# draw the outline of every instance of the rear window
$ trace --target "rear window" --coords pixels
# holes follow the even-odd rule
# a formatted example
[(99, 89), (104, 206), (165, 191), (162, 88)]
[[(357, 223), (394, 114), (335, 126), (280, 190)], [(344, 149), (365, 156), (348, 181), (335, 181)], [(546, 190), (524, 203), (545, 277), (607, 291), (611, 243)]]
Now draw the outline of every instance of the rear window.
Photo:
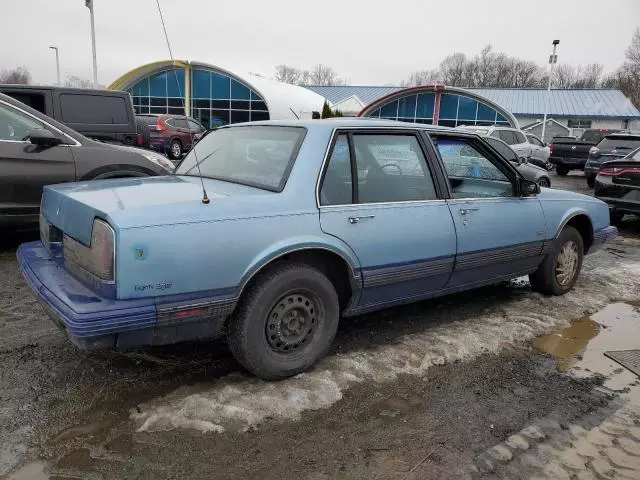
[(129, 119), (125, 99), (117, 96), (93, 95), (64, 93), (60, 95), (61, 114), (64, 123), (77, 124), (128, 125)]
[(141, 115), (136, 117), (141, 120), (143, 122), (148, 125), (155, 125), (158, 117), (154, 116)]
[(200, 171), (204, 177), (237, 183), (273, 191), (281, 191), (284, 187), (306, 130), (299, 127), (252, 126), (222, 128), (211, 132), (198, 142), (179, 166), (175, 173), (179, 175), (199, 176), (196, 159), (200, 166)]
[(588, 142), (598, 143), (607, 135), (613, 133), (610, 131), (588, 130), (582, 134), (581, 140)]
[(605, 137), (598, 145), (599, 150), (626, 150), (630, 151), (636, 148), (640, 147), (640, 136), (613, 136), (612, 135)]

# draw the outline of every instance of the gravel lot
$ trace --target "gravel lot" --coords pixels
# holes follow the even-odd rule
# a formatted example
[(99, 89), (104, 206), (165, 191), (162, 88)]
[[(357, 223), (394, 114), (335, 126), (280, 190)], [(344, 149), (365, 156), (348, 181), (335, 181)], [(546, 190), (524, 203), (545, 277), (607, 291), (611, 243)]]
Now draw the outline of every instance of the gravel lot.
[[(320, 479), (345, 478), (550, 478), (640, 478), (640, 398), (637, 378), (606, 359), (598, 348), (640, 348), (640, 316), (634, 307), (640, 299), (640, 221), (630, 219), (623, 224), (620, 237), (608, 248), (587, 258), (576, 289), (563, 297), (550, 298), (532, 293), (526, 279), (343, 321), (331, 354), (310, 372), (278, 383), (266, 383), (242, 373), (222, 342), (190, 344), (119, 354), (85, 354), (76, 350), (50, 322), (18, 274), (14, 247), (34, 234), (3, 235), (0, 256), (0, 478), (30, 479), (287, 478)], [(537, 337), (569, 326), (571, 320), (592, 321), (596, 327), (589, 336), (553, 334), (561, 338), (574, 338), (574, 346), (561, 354), (550, 347), (546, 351), (562, 357), (562, 363), (538, 349), (558, 342), (530, 343)], [(585, 179), (579, 174), (560, 179), (552, 174), (552, 186), (587, 192)], [(571, 365), (570, 374), (557, 371)], [(570, 327), (579, 332), (582, 323)]]

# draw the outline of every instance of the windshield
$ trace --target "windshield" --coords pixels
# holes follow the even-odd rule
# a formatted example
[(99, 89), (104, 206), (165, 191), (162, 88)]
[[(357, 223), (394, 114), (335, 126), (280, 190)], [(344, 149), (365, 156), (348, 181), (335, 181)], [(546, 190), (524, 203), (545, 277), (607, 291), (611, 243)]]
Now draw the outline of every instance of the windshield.
[(273, 191), (279, 191), (283, 189), (299, 147), (307, 130), (299, 127), (259, 126), (241, 126), (243, 127), (221, 128), (208, 134), (200, 141), (195, 146), (176, 170), (177, 175), (199, 176), (199, 172), (196, 163), (197, 157), (203, 177), (243, 184)]
[(630, 151), (640, 146), (640, 136), (606, 136), (598, 145), (599, 150), (615, 150)]

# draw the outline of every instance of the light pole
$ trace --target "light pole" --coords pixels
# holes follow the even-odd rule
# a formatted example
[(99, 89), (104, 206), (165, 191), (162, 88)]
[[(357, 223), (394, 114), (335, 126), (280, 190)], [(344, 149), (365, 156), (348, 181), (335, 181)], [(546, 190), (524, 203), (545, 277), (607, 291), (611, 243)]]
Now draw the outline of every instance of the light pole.
[(544, 115), (543, 120), (542, 132), (541, 136), (544, 143), (545, 141), (545, 134), (547, 118), (547, 113), (549, 109), (550, 103), (551, 89), (553, 70), (554, 66), (557, 62), (556, 49), (560, 42), (559, 40), (553, 40), (553, 54), (549, 57), (550, 71), (548, 81), (548, 85), (546, 98)]
[(94, 87), (97, 87), (98, 83), (97, 76), (97, 64), (96, 47), (95, 34), (94, 17), (93, 0), (85, 0), (85, 6), (89, 9), (90, 13), (91, 29), (92, 49), (93, 59), (93, 79)]
[(59, 57), (59, 53), (58, 48), (54, 46), (50, 46), (49, 48), (55, 51), (56, 62), (57, 78), (57, 85), (59, 86), (61, 85), (60, 72)]

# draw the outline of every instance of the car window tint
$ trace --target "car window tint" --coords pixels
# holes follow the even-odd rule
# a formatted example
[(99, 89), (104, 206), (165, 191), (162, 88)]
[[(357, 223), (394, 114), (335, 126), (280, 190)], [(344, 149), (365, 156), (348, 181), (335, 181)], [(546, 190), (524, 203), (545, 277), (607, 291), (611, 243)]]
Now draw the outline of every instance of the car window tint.
[(189, 129), (194, 130), (199, 132), (204, 130), (204, 129), (201, 125), (194, 121), (190, 119), (189, 118), (188, 123)]
[(127, 105), (124, 98), (116, 96), (104, 95), (93, 95), (64, 93), (59, 95), (62, 122), (76, 124), (92, 124), (125, 125), (129, 123), (129, 119)]
[(516, 143), (520, 144), (523, 143), (527, 143), (527, 140), (525, 136), (522, 132), (517, 131), (513, 131), (512, 133), (514, 136)]
[(496, 164), (499, 160), (491, 158), (478, 150), (469, 140), (462, 139), (438, 138), (437, 146), (443, 161), (448, 178), (450, 182), (454, 198), (476, 198), (509, 197), (513, 196), (514, 189), (510, 180)]
[(513, 144), (517, 143), (514, 135), (512, 131), (506, 130), (500, 130), (499, 133), (499, 138), (509, 145), (513, 145)]
[(29, 132), (31, 130), (44, 128), (44, 124), (33, 118), (19, 111), (4, 104), (0, 104), (0, 140), (21, 141), (26, 140)]
[(322, 205), (343, 205), (352, 203), (352, 177), (348, 139), (346, 134), (340, 134), (335, 142), (324, 177), (320, 194), (320, 200)]
[(357, 186), (359, 203), (395, 202), (405, 201), (435, 200), (437, 196), (433, 180), (417, 138), (413, 135), (354, 134), (353, 138), (358, 178)]

